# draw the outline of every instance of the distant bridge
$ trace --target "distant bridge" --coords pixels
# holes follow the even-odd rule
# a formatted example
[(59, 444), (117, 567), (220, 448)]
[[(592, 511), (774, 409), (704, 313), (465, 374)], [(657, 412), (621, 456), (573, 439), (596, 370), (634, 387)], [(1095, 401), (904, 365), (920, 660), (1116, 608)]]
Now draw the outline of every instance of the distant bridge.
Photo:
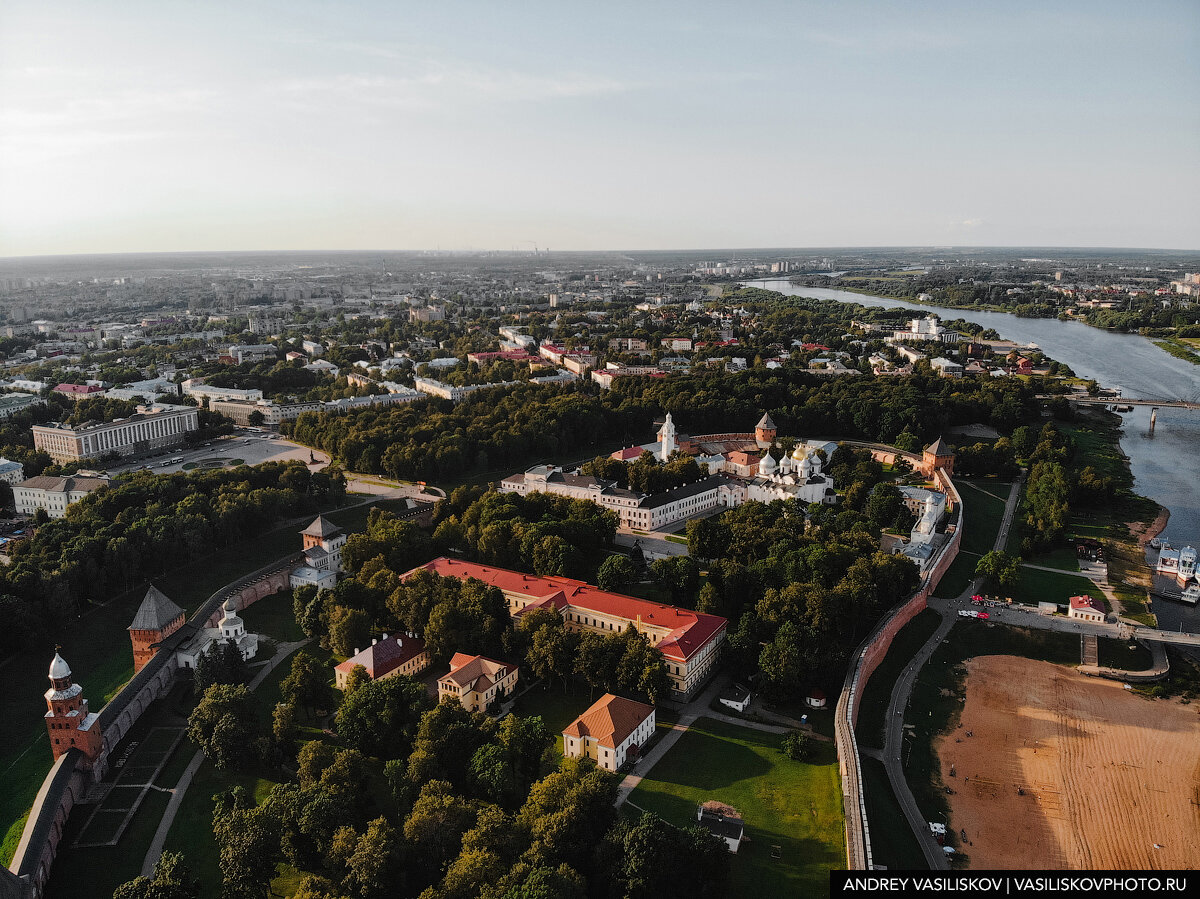
[(1049, 400), (1063, 398), (1076, 403), (1095, 405), (1106, 405), (1153, 406), (1161, 408), (1180, 408), (1192, 410), (1200, 409), (1200, 403), (1177, 400), (1162, 400), (1119, 397), (1113, 398), (1051, 394), (1038, 395), (1039, 399)]

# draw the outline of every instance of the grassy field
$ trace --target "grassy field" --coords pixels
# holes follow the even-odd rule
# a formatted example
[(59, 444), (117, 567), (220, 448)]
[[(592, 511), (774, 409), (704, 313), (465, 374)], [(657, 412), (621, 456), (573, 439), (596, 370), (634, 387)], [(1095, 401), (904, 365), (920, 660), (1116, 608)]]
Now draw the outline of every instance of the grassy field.
[(1008, 484), (1004, 482), (985, 482), (986, 490), (978, 486), (978, 482), (956, 481), (965, 509), (964, 531), (961, 549), (971, 553), (982, 554), (992, 550), (1002, 521), (1005, 501), (987, 490), (1007, 494)]
[[(828, 870), (845, 868), (844, 820), (835, 750), (831, 744), (820, 744), (820, 754), (811, 764), (790, 761), (778, 750), (780, 736), (701, 718), (652, 770), (630, 797), (630, 802), (682, 827), (694, 822), (697, 803), (714, 798), (736, 807), (744, 818), (750, 842), (743, 844), (733, 861), (731, 896), (829, 895)], [(771, 846), (782, 846), (782, 859), (771, 859)]]
[(968, 587), (975, 575), (975, 569), (981, 557), (976, 554), (960, 551), (954, 561), (938, 583), (933, 595), (940, 598), (954, 598), (960, 595)]
[(1018, 583), (1007, 593), (1016, 601), (1031, 605), (1044, 601), (1065, 604), (1070, 596), (1089, 595), (1109, 605), (1104, 592), (1091, 581), (1079, 575), (1021, 567)]
[(1002, 521), (1005, 503), (1000, 497), (1006, 497), (1010, 486), (1008, 482), (979, 479), (971, 480), (960, 479), (955, 482), (963, 502), (964, 520), (963, 538), (958, 555), (939, 583), (933, 595), (943, 598), (953, 598), (962, 593), (974, 577), (975, 568), (982, 554), (992, 550)]
[(1080, 643), (1078, 635), (997, 625), (970, 619), (963, 619), (956, 622), (945, 641), (937, 648), (918, 676), (904, 720), (914, 726), (906, 742), (906, 778), (926, 820), (937, 820), (949, 811), (941, 780), (940, 769), (931, 744), (937, 735), (954, 727), (960, 714), (965, 670), (961, 663), (969, 658), (984, 655), (1013, 655), (1067, 665), (1078, 665), (1080, 658)]
[(861, 745), (883, 749), (884, 721), (893, 686), (903, 669), (941, 623), (941, 615), (930, 609), (926, 609), (917, 615), (896, 634), (886, 655), (869, 680), (860, 698), (856, 736)]
[[(52, 764), (43, 719), (49, 648), (17, 654), (0, 666), (6, 689), (0, 696), (0, 719), (10, 723), (0, 730), (0, 861), (7, 865), (15, 851), (28, 810)], [(134, 673), (127, 627), (146, 591), (145, 584), (92, 609), (48, 637), (47, 648), (58, 642), (93, 709), (98, 711)], [(154, 579), (155, 585), (190, 614), (219, 587), (299, 548), (298, 527), (290, 524)], [(364, 530), (369, 506), (327, 513), (332, 520), (350, 532)], [(382, 501), (376, 504), (387, 508), (397, 501)]]
[(860, 760), (864, 787), (867, 816), (872, 852), (872, 860), (874, 864), (886, 866), (889, 870), (904, 869), (927, 869), (924, 855), (896, 799), (882, 761), (863, 756)]

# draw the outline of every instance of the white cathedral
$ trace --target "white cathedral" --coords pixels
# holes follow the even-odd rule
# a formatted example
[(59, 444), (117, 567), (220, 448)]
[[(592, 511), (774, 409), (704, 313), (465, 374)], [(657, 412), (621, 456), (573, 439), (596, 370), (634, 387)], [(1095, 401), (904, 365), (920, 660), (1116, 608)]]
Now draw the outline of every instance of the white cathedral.
[(724, 504), (732, 507), (748, 501), (768, 502), (793, 499), (806, 504), (837, 502), (833, 478), (823, 472), (824, 464), (819, 456), (803, 444), (799, 444), (788, 457), (786, 454), (778, 463), (769, 451), (764, 453), (758, 467), (758, 475), (754, 478), (733, 480), (721, 489), (729, 494)]

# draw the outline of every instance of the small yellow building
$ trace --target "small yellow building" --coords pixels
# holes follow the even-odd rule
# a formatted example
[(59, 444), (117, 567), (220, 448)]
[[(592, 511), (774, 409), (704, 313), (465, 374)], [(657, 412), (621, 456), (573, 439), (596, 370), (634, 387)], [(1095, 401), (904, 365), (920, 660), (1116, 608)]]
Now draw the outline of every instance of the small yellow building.
[(452, 658), (450, 671), (438, 680), (439, 701), (453, 695), (468, 711), (486, 711), (492, 702), (501, 700), (511, 692), (518, 680), (518, 667), (481, 656), (471, 656), (464, 653), (456, 653)]

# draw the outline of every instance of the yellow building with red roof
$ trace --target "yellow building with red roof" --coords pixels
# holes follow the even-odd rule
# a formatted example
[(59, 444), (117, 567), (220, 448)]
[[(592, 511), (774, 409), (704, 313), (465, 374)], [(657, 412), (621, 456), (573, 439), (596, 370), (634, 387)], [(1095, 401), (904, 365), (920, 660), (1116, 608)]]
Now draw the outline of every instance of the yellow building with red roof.
[(566, 758), (587, 757), (595, 759), (599, 767), (615, 772), (628, 760), (635, 759), (654, 733), (656, 723), (654, 706), (607, 693), (563, 730), (563, 751)]
[(676, 695), (688, 696), (704, 683), (715, 669), (728, 624), (726, 618), (605, 591), (581, 581), (565, 577), (532, 575), (493, 566), (442, 557), (421, 566), (442, 576), (477, 579), (502, 591), (514, 618), (534, 609), (551, 608), (558, 610), (568, 628), (605, 633), (618, 633), (631, 626), (647, 637), (651, 645), (662, 653)]

